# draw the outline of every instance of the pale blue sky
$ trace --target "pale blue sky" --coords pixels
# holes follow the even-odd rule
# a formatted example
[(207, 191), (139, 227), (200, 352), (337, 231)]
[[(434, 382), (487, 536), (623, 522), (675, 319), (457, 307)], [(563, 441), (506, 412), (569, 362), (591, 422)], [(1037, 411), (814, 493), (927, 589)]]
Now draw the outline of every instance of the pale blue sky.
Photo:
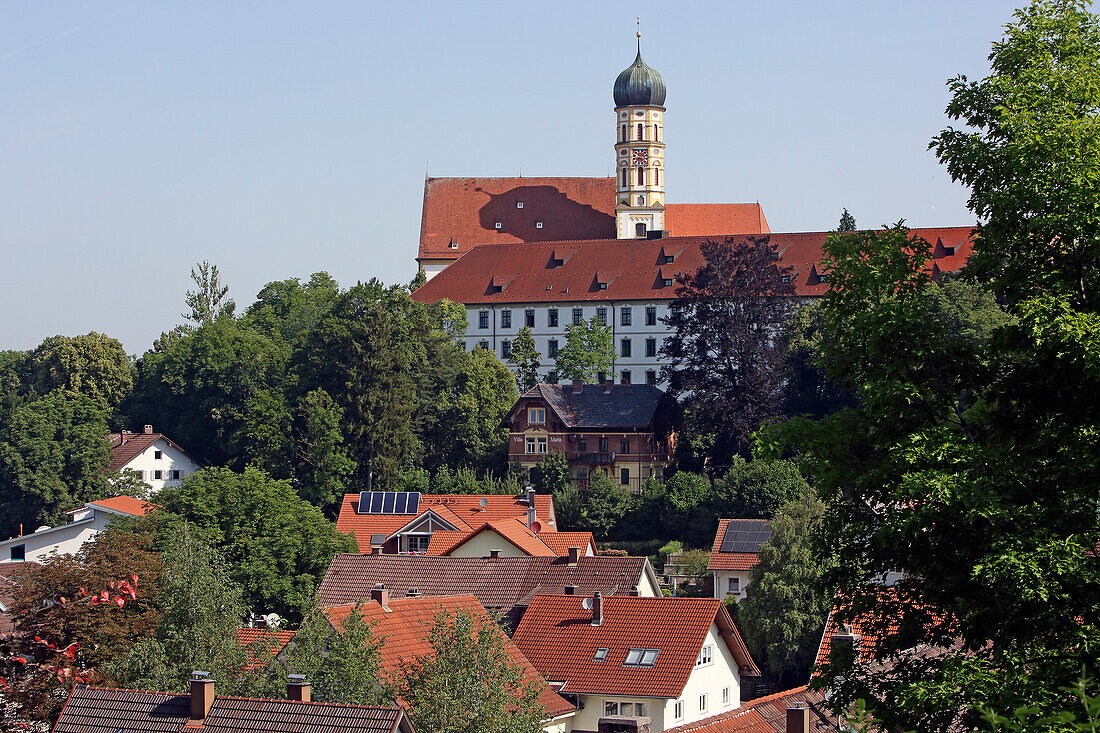
[(191, 264), (206, 258), (218, 264), (239, 305), (248, 305), (264, 282), (326, 270), (344, 285), (376, 276), (388, 282), (408, 281), (414, 273), (424, 175), (609, 175), (613, 161), (612, 81), (634, 58), (634, 16), (643, 16), (643, 57), (666, 78), (667, 196), (673, 202), (760, 201), (774, 232), (833, 229), (845, 205), (864, 227), (904, 218), (914, 226), (972, 224), (963, 189), (953, 184), (925, 146), (945, 123), (946, 81), (955, 74), (984, 75), (990, 46), (1017, 3), (997, 0), (800, 2), (631, 2), (471, 3), (251, 2), (68, 2), (5, 0), (0, 15), (0, 348), (31, 348), (47, 336), (96, 330), (120, 338), (130, 353), (142, 353), (159, 333), (179, 323)]

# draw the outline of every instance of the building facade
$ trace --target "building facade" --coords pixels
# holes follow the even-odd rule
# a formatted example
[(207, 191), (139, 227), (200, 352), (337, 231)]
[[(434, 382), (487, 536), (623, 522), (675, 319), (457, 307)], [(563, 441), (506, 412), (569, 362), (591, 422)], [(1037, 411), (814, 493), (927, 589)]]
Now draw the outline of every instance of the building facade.
[(154, 432), (152, 425), (145, 425), (142, 433), (123, 432), (110, 434), (111, 458), (107, 472), (124, 471), (135, 473), (154, 493), (168, 486), (179, 485), (185, 477), (200, 469), (200, 464), (188, 455), (184, 450), (165, 435)]

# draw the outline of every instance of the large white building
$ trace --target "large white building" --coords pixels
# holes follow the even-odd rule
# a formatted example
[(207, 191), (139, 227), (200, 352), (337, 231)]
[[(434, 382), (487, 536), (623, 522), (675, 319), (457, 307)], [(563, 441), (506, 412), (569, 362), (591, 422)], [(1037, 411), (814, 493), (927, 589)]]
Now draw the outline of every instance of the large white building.
[(85, 543), (90, 541), (106, 528), (111, 520), (120, 516), (142, 516), (154, 507), (150, 504), (126, 495), (87, 503), (81, 507), (66, 512), (67, 522), (56, 527), (42, 526), (30, 533), (0, 541), (0, 562), (44, 561), (54, 554), (75, 554)]

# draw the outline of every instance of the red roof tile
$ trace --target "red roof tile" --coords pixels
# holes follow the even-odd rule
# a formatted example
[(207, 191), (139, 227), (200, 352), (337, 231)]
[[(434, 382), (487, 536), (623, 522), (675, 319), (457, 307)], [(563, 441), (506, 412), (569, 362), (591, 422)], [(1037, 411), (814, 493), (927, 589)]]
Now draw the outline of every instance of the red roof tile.
[[(444, 298), (467, 305), (482, 304), (638, 300), (649, 301), (674, 299), (676, 285), (663, 284), (682, 272), (694, 272), (705, 263), (699, 246), (704, 242), (727, 238), (723, 233), (715, 236), (673, 237), (661, 240), (601, 240), (499, 245), (489, 244), (475, 247), (415, 291), (412, 296), (420, 302), (434, 302)], [(779, 250), (782, 265), (793, 267), (791, 274), (798, 296), (823, 296), (829, 286), (820, 280), (823, 245), (830, 232), (769, 234), (771, 243)], [(971, 250), (971, 226), (933, 229), (911, 229), (911, 234), (955, 248), (955, 254), (933, 261), (933, 267), (946, 272), (962, 267)], [(614, 272), (619, 274), (602, 289), (595, 277), (597, 272)], [(492, 286), (502, 272), (510, 275), (502, 291)], [(664, 255), (676, 255), (674, 264), (664, 264)], [(749, 235), (735, 235), (734, 241), (744, 240)]]
[(580, 547), (582, 556), (590, 549), (595, 554), (596, 548), (594, 537), (591, 532), (544, 532), (539, 533), (539, 538), (544, 542), (559, 556), (567, 557), (570, 547)]
[(116, 497), (99, 500), (88, 503), (91, 505), (139, 517), (144, 516), (157, 507), (155, 505), (146, 501), (127, 496), (118, 496)]
[[(434, 653), (428, 637), (438, 615), (442, 612), (453, 614), (459, 611), (465, 611), (475, 618), (488, 622), (504, 642), (505, 648), (513, 661), (524, 670), (524, 680), (536, 682), (541, 688), (540, 700), (547, 709), (549, 719), (573, 711), (574, 706), (548, 687), (545, 681), (516, 647), (491, 619), (474, 596), (461, 596), (426, 598), (419, 597), (390, 600), (388, 612), (378, 602), (366, 602), (359, 606), (361, 614), (366, 622), (372, 625), (375, 638), (385, 640), (380, 655), (383, 671), (396, 683), (404, 663)], [(323, 610), (326, 616), (338, 629), (356, 606), (346, 605)]]
[(294, 635), (294, 631), (281, 631), (263, 628), (248, 628), (242, 627), (235, 629), (238, 643), (247, 648), (249, 659), (246, 669), (252, 670), (264, 667), (279, 656)]
[(762, 733), (786, 733), (786, 710), (797, 705), (809, 707), (810, 713), (810, 732), (821, 733), (840, 730), (824, 706), (824, 696), (821, 692), (809, 690), (806, 686), (796, 688), (753, 700), (734, 710), (666, 730), (666, 733), (739, 733), (743, 732)]
[(760, 712), (751, 708), (742, 707), (719, 715), (713, 716), (688, 724), (666, 729), (664, 733), (775, 733), (776, 729), (766, 720)]
[[(337, 521), (337, 529), (346, 533), (354, 532), (361, 552), (369, 552), (371, 547), (371, 537), (374, 533), (390, 536), (429, 510), (458, 529), (467, 532), (488, 522), (517, 518), (526, 518), (528, 508), (526, 498), (509, 495), (421, 495), (417, 514), (357, 514), (359, 493), (344, 495)], [(557, 528), (552, 496), (547, 494), (535, 494), (535, 506), (538, 521), (548, 528)], [(484, 508), (479, 505), (482, 498), (487, 502)]]
[(509, 519), (485, 523), (468, 532), (436, 531), (432, 536), (426, 554), (439, 556), (449, 555), (467, 542), (488, 531), (495, 532), (529, 556), (558, 556), (555, 552), (534, 532), (518, 519)]
[(111, 450), (111, 457), (106, 472), (118, 471), (124, 468), (135, 458), (161, 439), (165, 440), (168, 444), (186, 455), (185, 451), (163, 434), (159, 433), (131, 433), (125, 431), (121, 433), (110, 433), (108, 437)]
[[(725, 536), (730, 519), (720, 519), (708, 564), (708, 570), (720, 570), (743, 571), (752, 570), (759, 562), (759, 553), (743, 553), (721, 552), (722, 541)], [(763, 525), (767, 523), (767, 520), (739, 520), (746, 521), (759, 522)]]
[[(716, 623), (742, 675), (759, 675), (758, 670), (723, 604), (717, 599), (616, 596), (603, 598), (603, 622), (596, 627), (591, 624), (592, 612), (582, 606), (583, 598), (575, 595), (538, 595), (531, 602), (513, 636), (514, 644), (551, 683), (565, 682), (560, 691), (579, 694), (633, 695), (674, 698), (682, 693), (712, 623)], [(628, 651), (633, 648), (659, 649), (653, 667), (624, 666)], [(606, 658), (600, 661), (593, 659), (598, 648), (608, 648)]]
[[(419, 252), (419, 259), (455, 259), (475, 245), (486, 244), (607, 239), (615, 236), (615, 210), (616, 184), (614, 178), (562, 177), (505, 177), (501, 178), (427, 178), (425, 185)], [(666, 204), (666, 229), (687, 236), (726, 233), (757, 233), (769, 231), (760, 204), (747, 204)]]

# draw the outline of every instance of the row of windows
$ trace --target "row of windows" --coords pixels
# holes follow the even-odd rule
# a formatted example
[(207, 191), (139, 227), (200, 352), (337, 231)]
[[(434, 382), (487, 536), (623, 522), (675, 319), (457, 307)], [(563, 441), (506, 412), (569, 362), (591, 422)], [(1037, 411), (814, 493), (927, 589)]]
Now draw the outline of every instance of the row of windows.
[[(645, 340), (645, 357), (657, 357), (657, 338), (648, 336)], [(620, 341), (619, 356), (624, 358), (632, 356), (632, 339), (623, 337)], [(547, 358), (556, 358), (559, 350), (559, 339), (549, 339), (547, 345)], [(512, 342), (508, 340), (501, 340), (501, 359), (508, 359), (512, 352)], [(478, 346), (488, 349), (489, 345), (487, 341), (481, 341)]]
[(183, 476), (182, 470), (171, 470), (167, 471), (159, 470), (151, 470), (147, 472), (140, 470), (133, 471), (139, 480), (163, 480), (167, 477), (168, 480), (180, 480)]
[[(637, 167), (637, 185), (644, 186), (646, 182), (646, 168)], [(620, 188), (626, 188), (628, 184), (628, 168), (621, 168), (620, 181)], [(660, 186), (660, 168), (653, 168), (654, 184), (655, 187)]]
[(656, 123), (652, 125), (653, 138), (648, 138), (646, 135), (649, 130), (649, 126), (639, 122), (634, 129), (636, 136), (628, 140), (628, 135), (631, 130), (630, 126), (624, 123), (620, 125), (620, 138), (619, 142), (627, 142), (633, 140), (648, 140), (659, 141), (659, 127)]
[[(620, 326), (632, 326), (632, 306), (621, 306), (619, 310)], [(657, 306), (645, 306), (645, 326), (657, 326)], [(559, 309), (550, 307), (547, 311), (547, 327), (559, 327)], [(488, 329), (490, 324), (490, 310), (480, 310), (478, 316), (478, 329)], [(501, 328), (512, 328), (512, 309), (501, 309)], [(609, 308), (605, 307), (597, 307), (595, 313), (596, 320), (603, 325), (607, 325)], [(535, 309), (525, 309), (524, 314), (524, 327), (535, 328)], [(580, 325), (584, 319), (584, 308), (577, 307), (572, 309), (572, 325)]]
[[(698, 710), (701, 714), (707, 712), (709, 707), (709, 694), (703, 693), (698, 696)], [(684, 700), (677, 700), (674, 705), (674, 720), (682, 720), (684, 716)], [(722, 688), (722, 705), (725, 707), (731, 705), (731, 692), (729, 686)]]

